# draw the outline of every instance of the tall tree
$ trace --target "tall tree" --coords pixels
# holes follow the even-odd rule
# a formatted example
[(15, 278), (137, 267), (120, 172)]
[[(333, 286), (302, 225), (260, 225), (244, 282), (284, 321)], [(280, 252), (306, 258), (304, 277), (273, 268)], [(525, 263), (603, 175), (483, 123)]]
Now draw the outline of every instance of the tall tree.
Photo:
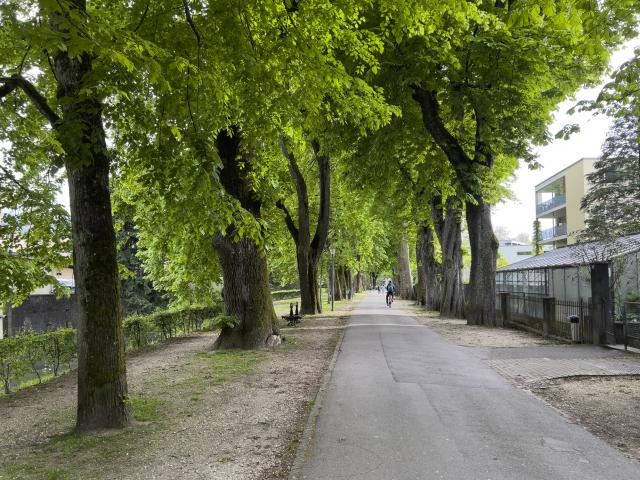
[[(425, 130), (447, 157), (465, 194), (465, 211), (471, 246), (471, 278), (466, 313), (468, 321), (473, 324), (495, 324), (494, 292), (497, 244), (492, 229), (488, 193), (495, 182), (494, 169), (503, 156), (533, 162), (532, 145), (546, 142), (552, 112), (560, 102), (582, 85), (593, 83), (605, 68), (609, 50), (634, 32), (638, 5), (631, 2), (572, 3), (561, 0), (550, 2), (541, 0), (530, 2), (467, 3), (453, 7), (446, 2), (418, 6), (407, 16), (408, 4), (400, 1), (392, 12), (372, 16), (372, 23), (385, 32), (394, 48), (384, 49), (384, 68), (378, 77), (382, 85), (404, 85), (421, 108)], [(426, 23), (431, 29), (419, 28)]]
[(586, 227), (579, 235), (579, 241), (604, 240), (611, 240), (621, 236), (640, 232), (640, 218), (638, 214), (640, 207), (640, 49), (636, 49), (633, 58), (624, 64), (614, 73), (612, 81), (606, 85), (595, 103), (589, 104), (590, 109), (597, 109), (613, 116), (613, 121), (602, 148), (602, 156), (594, 163), (595, 171), (587, 175), (590, 187), (581, 204), (586, 214)]
[(542, 240), (541, 223), (537, 218), (533, 223), (533, 237), (532, 243), (533, 251), (534, 255), (538, 255), (545, 252), (542, 244), (543, 238)]
[(284, 139), (280, 139), (280, 147), (287, 161), (291, 178), (295, 185), (297, 200), (297, 226), (284, 203), (279, 200), (276, 206), (284, 211), (287, 227), (296, 246), (296, 257), (300, 283), (301, 297), (301, 313), (306, 314), (313, 314), (322, 312), (322, 304), (319, 293), (318, 282), (318, 264), (328, 238), (330, 213), (330, 167), (329, 156), (325, 153), (321, 154), (318, 141), (311, 141), (314, 157), (317, 164), (320, 201), (315, 234), (311, 237), (309, 201), (307, 186), (305, 179), (296, 161), (294, 154), (287, 149)]
[[(121, 42), (127, 34), (120, 32), (105, 20), (104, 14), (114, 13), (101, 5), (90, 11), (84, 0), (69, 0), (58, 2), (4, 2), (0, 12), (0, 22), (6, 27), (5, 34), (14, 42), (1, 44), (0, 100), (14, 93), (21, 101), (29, 101), (48, 125), (38, 124), (42, 128), (50, 128), (55, 137), (54, 143), (61, 153), (69, 184), (72, 235), (74, 250), (73, 259), (78, 307), (78, 386), (77, 429), (83, 430), (126, 426), (132, 418), (128, 404), (123, 335), (121, 321), (120, 290), (109, 188), (109, 170), (111, 158), (106, 145), (106, 135), (103, 123), (104, 96), (114, 92), (112, 83), (101, 80), (117, 75)], [(144, 46), (139, 52), (148, 52)]]

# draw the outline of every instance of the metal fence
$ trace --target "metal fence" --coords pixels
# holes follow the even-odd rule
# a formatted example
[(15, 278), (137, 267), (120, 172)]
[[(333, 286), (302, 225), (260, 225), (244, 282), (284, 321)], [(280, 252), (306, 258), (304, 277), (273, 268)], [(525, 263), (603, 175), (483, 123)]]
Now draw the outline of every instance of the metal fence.
[[(541, 335), (550, 336), (572, 341), (586, 343), (592, 343), (592, 323), (593, 309), (590, 301), (582, 300), (576, 301), (558, 300), (554, 298), (515, 292), (499, 292), (496, 296), (496, 312), (504, 325), (528, 330)], [(573, 316), (577, 323), (570, 321)]]

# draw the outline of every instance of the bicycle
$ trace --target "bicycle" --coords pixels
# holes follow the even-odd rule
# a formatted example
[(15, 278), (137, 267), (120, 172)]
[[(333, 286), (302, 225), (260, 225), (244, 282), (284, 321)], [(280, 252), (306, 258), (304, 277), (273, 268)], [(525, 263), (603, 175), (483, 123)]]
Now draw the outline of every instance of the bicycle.
[(393, 303), (394, 299), (394, 295), (393, 293), (389, 293), (387, 294), (386, 303), (389, 308), (391, 308), (391, 304)]

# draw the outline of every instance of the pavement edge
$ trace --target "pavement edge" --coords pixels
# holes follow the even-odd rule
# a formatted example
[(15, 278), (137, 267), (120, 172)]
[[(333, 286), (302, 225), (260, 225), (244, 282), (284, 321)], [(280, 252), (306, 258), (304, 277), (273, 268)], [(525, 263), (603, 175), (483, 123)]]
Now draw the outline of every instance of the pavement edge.
[[(330, 362), (328, 368), (323, 377), (321, 384), (313, 402), (313, 406), (309, 415), (299, 442), (295, 458), (288, 476), (288, 480), (299, 480), (305, 463), (307, 459), (307, 454), (312, 446), (318, 417), (319, 417), (326, 395), (326, 391), (339, 355), (341, 351), (343, 341), (347, 328), (347, 323), (339, 332), (339, 336)], [(351, 316), (351, 311), (346, 320)]]

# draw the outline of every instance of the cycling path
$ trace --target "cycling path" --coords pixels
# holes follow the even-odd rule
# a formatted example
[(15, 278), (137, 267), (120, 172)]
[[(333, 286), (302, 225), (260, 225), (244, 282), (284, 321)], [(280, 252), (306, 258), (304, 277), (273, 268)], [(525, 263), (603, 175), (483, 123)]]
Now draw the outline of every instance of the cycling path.
[(309, 442), (304, 442), (291, 478), (313, 480), (340, 479), (395, 480), (424, 479), (559, 480), (563, 479), (600, 480), (604, 478), (640, 478), (640, 466), (558, 413), (531, 394), (515, 387), (476, 357), (423, 326), (419, 326), (413, 318), (394, 304), (392, 309), (386, 308), (383, 295), (372, 293), (365, 298), (352, 314), (316, 423)]

